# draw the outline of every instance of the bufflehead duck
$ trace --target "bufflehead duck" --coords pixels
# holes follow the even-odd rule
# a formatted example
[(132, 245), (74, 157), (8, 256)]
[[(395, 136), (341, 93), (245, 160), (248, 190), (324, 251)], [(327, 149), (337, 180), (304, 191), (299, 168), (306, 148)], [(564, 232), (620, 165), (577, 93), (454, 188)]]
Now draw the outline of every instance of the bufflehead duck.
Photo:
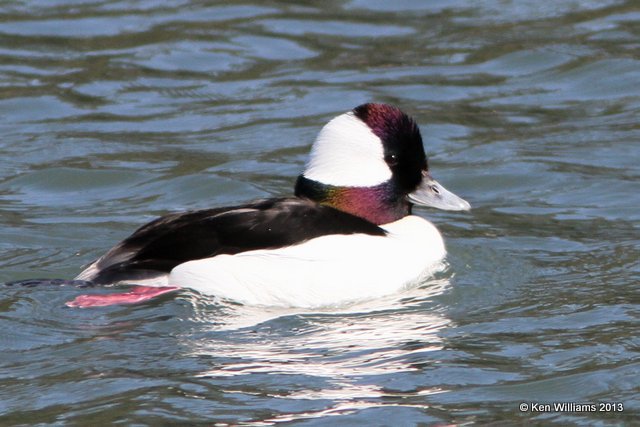
[(433, 223), (411, 213), (413, 204), (449, 210), (468, 210), (470, 205), (435, 181), (430, 174), (419, 128), (414, 120), (397, 108), (386, 104), (367, 103), (336, 117), (323, 127), (313, 145), (305, 170), (297, 179), (294, 197), (261, 200), (242, 205), (165, 215), (143, 226), (81, 272), (76, 279), (102, 284), (124, 283), (160, 287), (110, 296), (82, 296), (67, 304), (71, 306), (107, 305), (111, 303), (140, 301), (182, 287), (245, 304), (277, 306), (312, 307), (332, 305), (390, 294), (419, 279), (439, 265), (446, 253), (442, 237)]

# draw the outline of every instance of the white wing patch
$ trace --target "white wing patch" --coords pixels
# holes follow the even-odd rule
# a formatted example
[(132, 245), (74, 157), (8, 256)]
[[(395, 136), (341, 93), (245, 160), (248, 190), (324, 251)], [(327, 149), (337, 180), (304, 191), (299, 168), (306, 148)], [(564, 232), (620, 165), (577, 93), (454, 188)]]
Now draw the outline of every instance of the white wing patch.
[(349, 112), (336, 117), (324, 126), (314, 142), (306, 168), (303, 175), (307, 178), (326, 184), (337, 186), (346, 186), (365, 187), (378, 185), (390, 179), (392, 175), (391, 171), (384, 160), (384, 154), (382, 142), (371, 130), (368, 126), (353, 114)]

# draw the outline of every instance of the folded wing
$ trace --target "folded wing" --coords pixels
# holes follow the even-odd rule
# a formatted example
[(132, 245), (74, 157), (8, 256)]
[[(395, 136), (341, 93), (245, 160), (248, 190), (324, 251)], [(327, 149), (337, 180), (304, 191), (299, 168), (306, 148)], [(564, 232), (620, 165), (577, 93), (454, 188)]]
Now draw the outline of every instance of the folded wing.
[(385, 235), (385, 230), (363, 219), (305, 199), (295, 198), (282, 198), (256, 201), (245, 205), (172, 214), (161, 217), (143, 226), (85, 269), (77, 278), (102, 284), (149, 279), (166, 275), (176, 266), (188, 261), (212, 257), (221, 254), (235, 254), (250, 250), (278, 248), (294, 245), (313, 238), (331, 234), (352, 234)]

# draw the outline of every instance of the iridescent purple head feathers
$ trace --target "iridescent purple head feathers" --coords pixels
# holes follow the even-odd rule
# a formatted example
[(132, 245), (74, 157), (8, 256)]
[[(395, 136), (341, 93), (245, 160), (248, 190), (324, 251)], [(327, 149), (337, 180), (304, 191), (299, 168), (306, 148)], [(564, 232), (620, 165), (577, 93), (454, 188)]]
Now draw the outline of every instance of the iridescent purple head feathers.
[(397, 108), (386, 104), (368, 103), (360, 106), (331, 120), (320, 132), (314, 144), (304, 173), (297, 180), (295, 194), (361, 217), (377, 224), (392, 222), (410, 214), (412, 203), (452, 209), (467, 209), (468, 204), (450, 193), (456, 200), (450, 197), (445, 204), (439, 201), (440, 190), (447, 191), (431, 178), (419, 128), (414, 120)]

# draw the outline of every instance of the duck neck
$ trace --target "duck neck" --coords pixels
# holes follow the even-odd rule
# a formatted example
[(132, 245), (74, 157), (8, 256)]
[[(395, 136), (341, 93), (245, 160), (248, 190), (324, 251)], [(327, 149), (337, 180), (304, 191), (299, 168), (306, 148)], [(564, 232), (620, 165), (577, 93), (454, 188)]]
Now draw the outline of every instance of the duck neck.
[(372, 187), (359, 187), (337, 186), (325, 184), (312, 180), (300, 175), (297, 180), (295, 187), (295, 196), (307, 198), (317, 202), (365, 219), (377, 225), (393, 222), (411, 213), (411, 205), (404, 196), (399, 196), (397, 191), (392, 181), (388, 181)]

